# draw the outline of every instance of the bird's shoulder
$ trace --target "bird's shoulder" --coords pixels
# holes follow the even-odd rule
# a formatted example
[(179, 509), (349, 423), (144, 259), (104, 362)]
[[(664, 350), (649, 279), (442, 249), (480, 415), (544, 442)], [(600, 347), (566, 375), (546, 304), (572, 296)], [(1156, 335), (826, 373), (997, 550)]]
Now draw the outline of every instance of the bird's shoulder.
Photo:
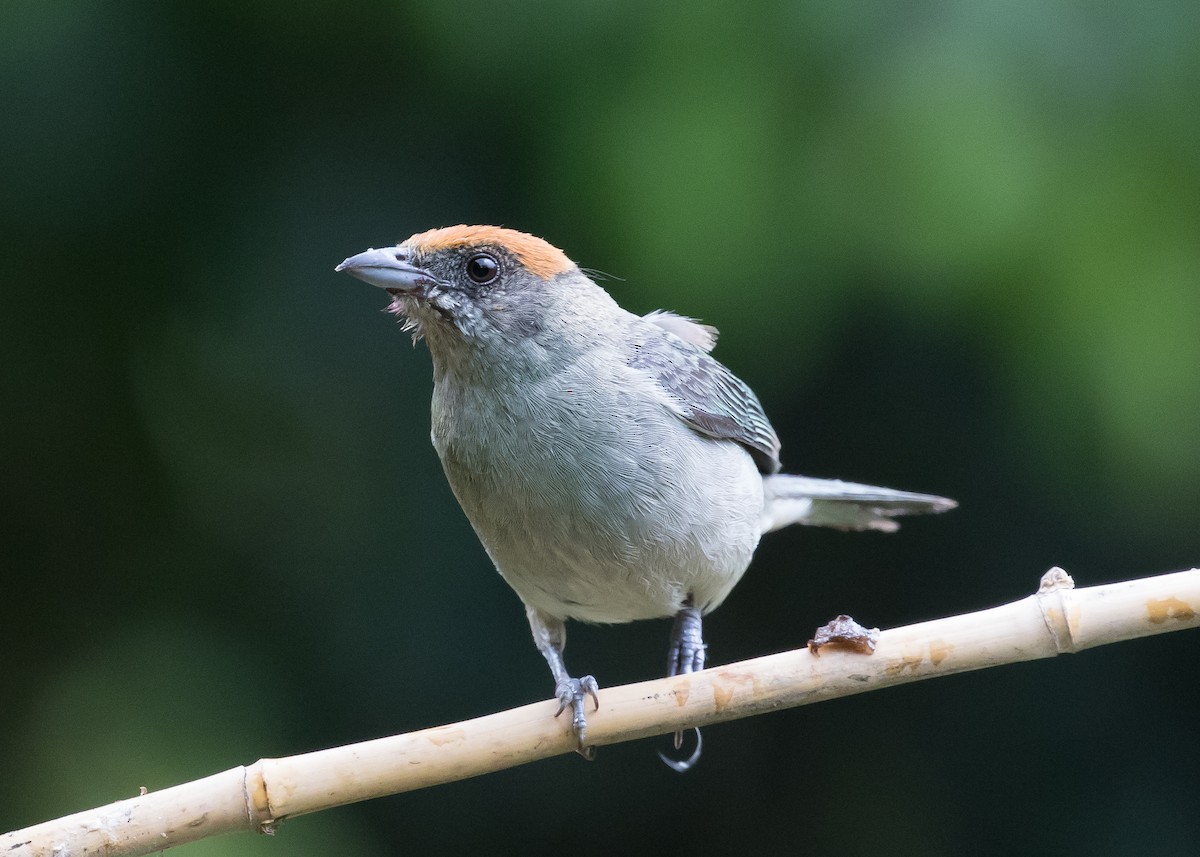
[(659, 311), (637, 319), (624, 358), (629, 367), (651, 378), (662, 392), (667, 406), (692, 429), (706, 436), (738, 442), (748, 450), (763, 473), (773, 473), (779, 471), (779, 441), (757, 397), (749, 386), (708, 353), (716, 342), (717, 330), (676, 314)]

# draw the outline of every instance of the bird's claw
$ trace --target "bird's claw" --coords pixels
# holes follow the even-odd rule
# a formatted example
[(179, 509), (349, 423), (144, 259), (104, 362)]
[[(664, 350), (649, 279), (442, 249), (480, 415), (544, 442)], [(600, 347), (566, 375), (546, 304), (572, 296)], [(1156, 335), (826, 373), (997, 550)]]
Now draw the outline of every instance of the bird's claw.
[(578, 752), (586, 758), (590, 759), (594, 757), (594, 748), (586, 746), (586, 717), (585, 710), (587, 697), (591, 698), (595, 710), (599, 709), (598, 684), (593, 676), (588, 675), (578, 679), (569, 678), (561, 681), (556, 685), (555, 695), (559, 702), (559, 706), (556, 717), (562, 714), (569, 706), (572, 711), (572, 728), (579, 742)]
[[(663, 763), (678, 773), (683, 773), (695, 766), (702, 753), (702, 738), (700, 729), (694, 728), (696, 739), (696, 746), (694, 751), (687, 759), (673, 760), (659, 750), (658, 754)], [(681, 749), (683, 732), (676, 732), (674, 744), (676, 750)]]

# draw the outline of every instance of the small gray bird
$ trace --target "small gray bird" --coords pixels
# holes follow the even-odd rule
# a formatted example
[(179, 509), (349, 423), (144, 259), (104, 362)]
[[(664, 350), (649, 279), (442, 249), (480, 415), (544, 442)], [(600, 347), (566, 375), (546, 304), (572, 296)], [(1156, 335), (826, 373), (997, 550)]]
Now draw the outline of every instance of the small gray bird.
[(572, 678), (563, 664), (566, 619), (605, 624), (674, 616), (668, 667), (669, 676), (701, 669), (706, 661), (700, 618), (721, 604), (747, 568), (762, 534), (794, 523), (850, 529), (896, 530), (895, 515), (944, 511), (956, 505), (949, 499), (858, 484), (780, 474), (779, 441), (753, 391), (710, 355), (717, 330), (666, 311), (640, 316), (625, 311), (558, 249), (532, 235), (498, 227), (461, 225), (418, 233), (397, 246), (366, 250), (335, 268), (387, 291), (406, 329), (427, 342), (433, 363), (432, 438), (450, 485), (495, 566), (524, 603), (536, 646), (550, 664), (561, 712), (570, 706), (581, 751), (586, 751), (586, 697), (599, 707), (594, 677)]

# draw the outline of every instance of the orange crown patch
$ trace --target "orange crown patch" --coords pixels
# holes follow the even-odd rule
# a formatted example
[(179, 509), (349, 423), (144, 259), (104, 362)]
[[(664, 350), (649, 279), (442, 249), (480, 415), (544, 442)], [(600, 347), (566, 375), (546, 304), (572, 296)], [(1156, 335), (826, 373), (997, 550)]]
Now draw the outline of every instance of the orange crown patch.
[(433, 229), (411, 236), (404, 244), (420, 252), (434, 252), (447, 249), (480, 246), (495, 246), (507, 250), (530, 272), (544, 279), (548, 279), (573, 267), (573, 263), (562, 251), (543, 240), (530, 234), (501, 227), (459, 225)]

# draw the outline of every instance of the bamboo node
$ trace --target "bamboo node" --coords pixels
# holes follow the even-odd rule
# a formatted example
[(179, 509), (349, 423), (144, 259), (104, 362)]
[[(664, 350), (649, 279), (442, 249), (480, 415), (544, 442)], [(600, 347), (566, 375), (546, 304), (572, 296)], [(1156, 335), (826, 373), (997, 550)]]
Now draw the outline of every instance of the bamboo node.
[(1077, 652), (1077, 647), (1073, 637), (1065, 598), (1074, 588), (1074, 581), (1066, 571), (1059, 567), (1053, 567), (1042, 576), (1035, 599), (1037, 603), (1047, 630), (1052, 640), (1057, 654)]

